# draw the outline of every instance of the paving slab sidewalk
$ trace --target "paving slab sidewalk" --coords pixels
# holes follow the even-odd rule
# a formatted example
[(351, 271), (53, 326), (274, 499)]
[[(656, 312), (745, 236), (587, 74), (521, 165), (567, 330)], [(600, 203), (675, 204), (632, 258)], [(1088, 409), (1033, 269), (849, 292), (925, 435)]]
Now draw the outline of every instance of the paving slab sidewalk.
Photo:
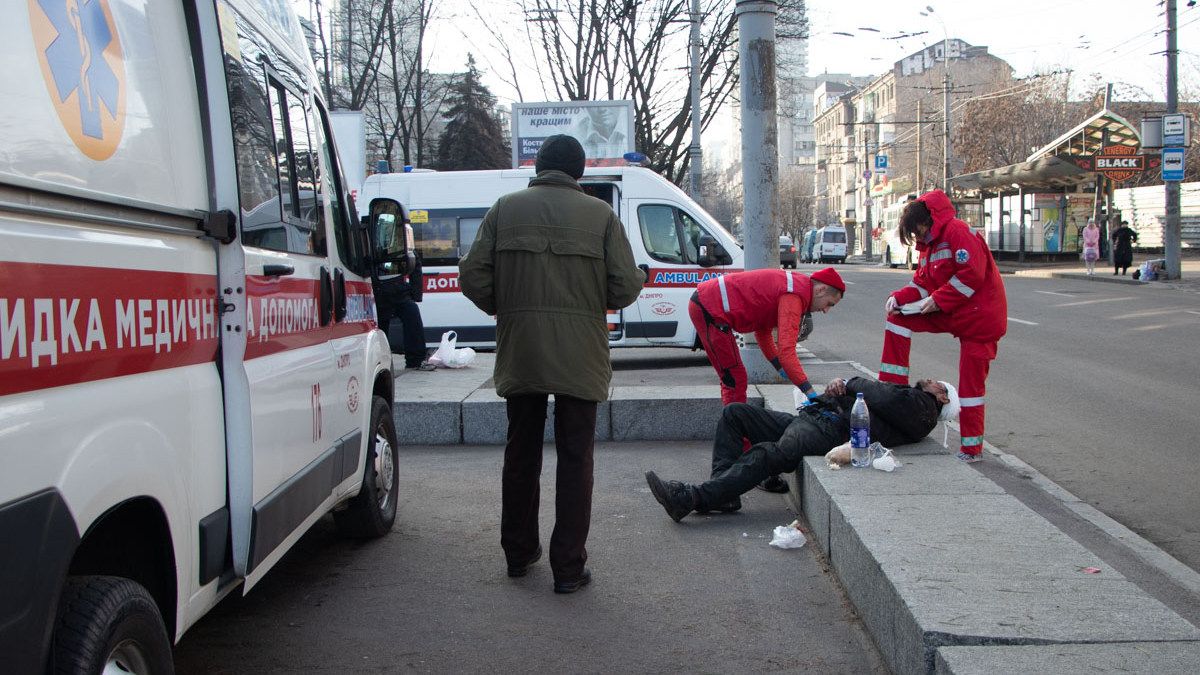
[[(1199, 673), (1200, 630), (1171, 608), (976, 469), (957, 461), (933, 438), (896, 450), (905, 466), (891, 474), (870, 470), (830, 470), (821, 458), (808, 458), (789, 479), (788, 503), (806, 516), (818, 545), (828, 559), (889, 667), (896, 673), (950, 673), (1001, 672), (1059, 672), (1091, 648), (1115, 654), (1111, 659), (1083, 657), (1077, 663), (1095, 665), (1093, 672), (1121, 672), (1120, 665), (1142, 653), (1149, 663), (1189, 663)], [(628, 440), (709, 439), (720, 409), (719, 392), (703, 355), (673, 349), (671, 367), (657, 368), (649, 362), (616, 371), (611, 399), (606, 406), (608, 436), (600, 424), (598, 439)], [(458, 437), (500, 444), (504, 425), (503, 403), (490, 388), (490, 354), (481, 354), (473, 372), (406, 373), (397, 394), (397, 414), (445, 418), (443, 423), (403, 419), (415, 444), (457, 443), (451, 430), (456, 423)], [(809, 358), (804, 365), (814, 382), (869, 373), (857, 364)], [(754, 385), (752, 399), (776, 411), (793, 409), (791, 385)], [(1038, 481), (1065, 493), (1039, 475)]]

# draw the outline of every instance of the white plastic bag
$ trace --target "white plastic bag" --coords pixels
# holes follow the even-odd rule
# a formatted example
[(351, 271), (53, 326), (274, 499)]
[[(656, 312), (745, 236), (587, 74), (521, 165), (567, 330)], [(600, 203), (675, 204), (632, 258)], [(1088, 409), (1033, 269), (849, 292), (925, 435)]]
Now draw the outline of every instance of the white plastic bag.
[(892, 472), (901, 465), (894, 455), (891, 449), (887, 448), (876, 442), (871, 444), (871, 448), (873, 459), (871, 463), (872, 468), (886, 472)]
[(798, 521), (793, 521), (790, 525), (784, 526), (777, 526), (773, 532), (773, 537), (768, 545), (783, 549), (791, 549), (803, 547), (806, 542), (806, 537), (800, 529)]
[(467, 366), (475, 359), (475, 351), (470, 348), (456, 348), (457, 335), (455, 331), (448, 331), (443, 334), (439, 347), (429, 359), (429, 363), (441, 368), (462, 368)]

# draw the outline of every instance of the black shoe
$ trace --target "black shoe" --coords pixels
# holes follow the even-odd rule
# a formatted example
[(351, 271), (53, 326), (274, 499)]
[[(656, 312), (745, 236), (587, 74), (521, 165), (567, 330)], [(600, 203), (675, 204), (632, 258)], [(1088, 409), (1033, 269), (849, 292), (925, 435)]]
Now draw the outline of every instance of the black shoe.
[(777, 475), (773, 475), (768, 477), (756, 486), (760, 489), (770, 493), (783, 494), (789, 491), (788, 485), (784, 479)]
[(740, 497), (736, 497), (731, 500), (721, 504), (716, 505), (712, 507), (701, 506), (696, 509), (696, 513), (705, 514), (710, 513), (714, 511), (724, 513), (732, 513), (740, 510), (742, 506)]
[(591, 571), (585, 568), (581, 575), (577, 579), (566, 581), (554, 581), (554, 593), (565, 594), (574, 593), (590, 583), (591, 579)]
[(676, 523), (693, 511), (695, 504), (693, 488), (677, 481), (664, 482), (651, 470), (644, 475), (655, 499), (663, 506), (667, 513)]
[(523, 564), (514, 565), (509, 563), (507, 573), (509, 577), (525, 577), (532, 567), (543, 556), (543, 550), (540, 544), (532, 558)]

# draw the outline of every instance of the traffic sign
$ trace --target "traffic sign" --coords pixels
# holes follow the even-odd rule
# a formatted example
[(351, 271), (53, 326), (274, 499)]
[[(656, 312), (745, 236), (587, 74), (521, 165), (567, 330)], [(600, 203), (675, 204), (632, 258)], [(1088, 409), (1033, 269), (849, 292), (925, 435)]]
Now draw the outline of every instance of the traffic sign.
[(884, 154), (875, 155), (875, 160), (874, 165), (876, 173), (881, 174), (886, 174), (888, 169), (888, 156)]
[(866, 179), (870, 179), (873, 173), (869, 170), (865, 170), (863, 173), (863, 178)]
[(1184, 178), (1184, 162), (1185, 148), (1163, 148), (1162, 153), (1162, 177), (1164, 181), (1182, 181)]
[(1177, 113), (1173, 114), (1163, 115), (1162, 132), (1163, 137), (1162, 141), (1164, 146), (1181, 146), (1185, 144), (1187, 121), (1186, 115)]

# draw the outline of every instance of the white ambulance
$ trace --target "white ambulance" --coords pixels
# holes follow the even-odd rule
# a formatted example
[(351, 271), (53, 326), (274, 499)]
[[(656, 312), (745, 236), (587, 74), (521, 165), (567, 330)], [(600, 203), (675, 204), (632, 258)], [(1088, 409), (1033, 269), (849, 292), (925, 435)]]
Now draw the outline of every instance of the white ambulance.
[[(641, 167), (588, 167), (580, 183), (586, 193), (610, 203), (625, 226), (637, 263), (647, 274), (647, 282), (636, 303), (609, 316), (611, 347), (675, 346), (694, 348), (698, 339), (688, 316), (688, 302), (698, 283), (714, 277), (743, 270), (743, 251), (729, 232), (683, 191), (655, 172)], [(455, 330), (460, 344), (484, 348), (495, 347), (495, 321), (467, 300), (458, 288), (458, 262), (471, 248), (484, 215), (500, 196), (526, 188), (534, 174), (532, 169), (448, 172), (420, 171), (368, 175), (359, 197), (360, 209), (379, 199), (393, 199), (409, 207), (416, 247), (423, 260), (424, 298), (420, 305), (427, 344), (437, 345), (444, 331)]]
[[(406, 251), (370, 252), (366, 232), (350, 209), (304, 36), (288, 0), (7, 1), (0, 34), (0, 330), (0, 670), (7, 672), (172, 672), (172, 644), (227, 593), (250, 590), (314, 522), (332, 510), (339, 526), (353, 536), (380, 536), (390, 530), (396, 514), (396, 468), (391, 353), (375, 322), (369, 258), (402, 260)], [(397, 224), (396, 213), (378, 212), (380, 222)]]

